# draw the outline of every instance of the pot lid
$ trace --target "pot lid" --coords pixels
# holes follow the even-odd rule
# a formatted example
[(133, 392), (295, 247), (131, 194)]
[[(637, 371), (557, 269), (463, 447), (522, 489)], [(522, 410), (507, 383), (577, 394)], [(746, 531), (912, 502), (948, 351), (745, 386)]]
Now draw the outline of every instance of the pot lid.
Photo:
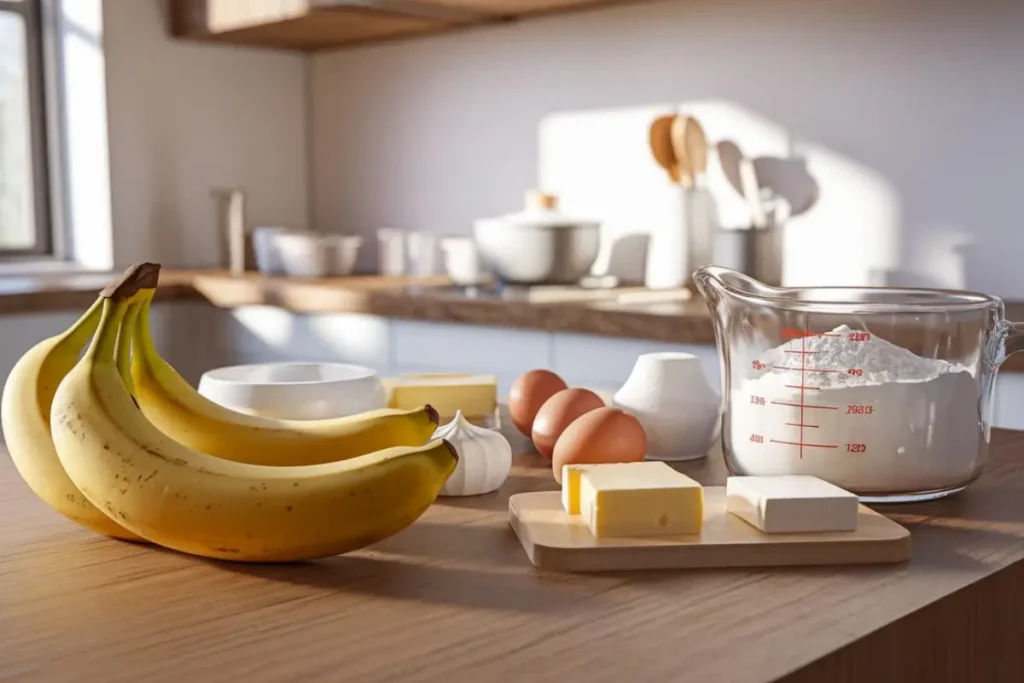
[(559, 207), (559, 196), (536, 190), (529, 190), (525, 196), (525, 208), (522, 212), (506, 214), (492, 219), (485, 219), (484, 222), (499, 223), (509, 226), (520, 227), (563, 227), (594, 226), (599, 225), (597, 221), (577, 217), (565, 214)]

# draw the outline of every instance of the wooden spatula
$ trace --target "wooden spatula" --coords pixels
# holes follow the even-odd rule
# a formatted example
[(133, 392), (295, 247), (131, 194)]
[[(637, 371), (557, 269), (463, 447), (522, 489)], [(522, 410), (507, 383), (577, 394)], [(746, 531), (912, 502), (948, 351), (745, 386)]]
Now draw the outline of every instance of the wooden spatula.
[(706, 172), (707, 166), (708, 145), (705, 133), (699, 122), (694, 117), (682, 117), (684, 121), (684, 127), (683, 138), (691, 173), (694, 178)]
[(672, 127), (675, 116), (667, 115), (656, 118), (650, 127), (650, 147), (653, 155), (658, 165), (665, 169), (674, 183), (681, 183), (680, 170), (673, 148), (672, 137)]
[(670, 133), (672, 149), (679, 169), (681, 182), (686, 187), (694, 187), (694, 171), (687, 145), (687, 133), (689, 117), (685, 116), (676, 116), (671, 123)]

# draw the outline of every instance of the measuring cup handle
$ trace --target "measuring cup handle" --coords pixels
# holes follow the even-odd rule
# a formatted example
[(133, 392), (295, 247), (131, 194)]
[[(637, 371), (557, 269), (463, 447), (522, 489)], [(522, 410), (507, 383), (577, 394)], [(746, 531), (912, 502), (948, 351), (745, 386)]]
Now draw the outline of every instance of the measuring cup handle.
[(1024, 322), (1007, 322), (1004, 358), (1024, 350)]

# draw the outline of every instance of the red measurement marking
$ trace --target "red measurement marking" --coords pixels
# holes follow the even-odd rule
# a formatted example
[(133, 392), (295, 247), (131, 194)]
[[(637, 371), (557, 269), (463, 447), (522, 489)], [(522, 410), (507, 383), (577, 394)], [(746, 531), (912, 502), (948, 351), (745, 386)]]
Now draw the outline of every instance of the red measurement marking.
[(752, 365), (755, 370), (761, 370), (765, 368), (765, 364), (759, 361), (756, 360), (752, 362)]
[(803, 408), (812, 409), (838, 410), (838, 407), (815, 404), (808, 404), (784, 402), (772, 401), (772, 405), (780, 405)]
[(812, 428), (819, 428), (819, 425), (815, 425), (799, 423), (791, 423), (787, 422), (786, 425), (789, 426), (801, 427)]
[(811, 390), (820, 391), (820, 388), (816, 387), (807, 386), (800, 384), (802, 385), (784, 385), (788, 388), (800, 389), (801, 391), (806, 390)]
[(813, 448), (821, 448), (834, 449), (839, 447), (836, 445), (825, 444), (805, 443), (802, 439), (798, 442), (771, 439), (771, 442), (781, 444), (798, 446), (801, 448), (801, 452), (804, 447)]
[(755, 434), (751, 434), (750, 439), (751, 442), (756, 443), (763, 443), (764, 439), (763, 435)]
[(785, 338), (829, 337), (840, 337), (843, 335), (832, 333), (827, 333), (811, 332), (807, 330), (785, 329), (782, 332), (782, 336)]
[(847, 414), (852, 414), (869, 415), (873, 414), (873, 405), (858, 405), (852, 404), (847, 406)]
[(752, 395), (750, 403), (757, 405), (765, 405), (766, 402), (764, 397)]
[(848, 443), (846, 448), (847, 452), (856, 453), (862, 453), (866, 452), (866, 444)]
[(787, 353), (795, 354), (810, 355), (821, 353), (820, 351), (816, 351), (794, 350), (783, 350)]

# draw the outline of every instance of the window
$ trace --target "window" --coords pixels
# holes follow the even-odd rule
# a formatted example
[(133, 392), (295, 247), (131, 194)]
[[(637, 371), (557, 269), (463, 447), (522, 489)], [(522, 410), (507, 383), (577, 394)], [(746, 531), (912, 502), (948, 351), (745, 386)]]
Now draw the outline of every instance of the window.
[(42, 17), (42, 4), (40, 0), (0, 0), (0, 260), (53, 253), (53, 237), (48, 207), (46, 119), (44, 108)]

